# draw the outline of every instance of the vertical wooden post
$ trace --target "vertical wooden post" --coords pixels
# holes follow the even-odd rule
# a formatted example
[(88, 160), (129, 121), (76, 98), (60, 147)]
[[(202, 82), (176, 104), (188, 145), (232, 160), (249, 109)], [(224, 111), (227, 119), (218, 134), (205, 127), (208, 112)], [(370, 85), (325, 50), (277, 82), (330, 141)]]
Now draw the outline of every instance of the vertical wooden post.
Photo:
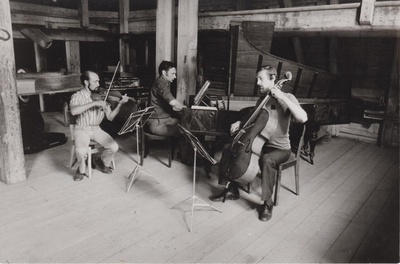
[[(338, 41), (336, 37), (331, 37), (328, 39), (329, 45), (329, 72), (333, 74), (337, 74), (338, 73), (337, 58), (338, 45)], [(328, 133), (333, 136), (338, 136), (340, 132), (339, 130), (339, 126), (337, 125), (331, 125), (329, 126), (328, 127)], [(339, 0), (330, 0), (329, 4), (333, 5), (335, 4), (339, 4)]]
[[(392, 66), (392, 70), (390, 82), (387, 94), (387, 103), (386, 116), (397, 117), (399, 116), (399, 84), (400, 80), (399, 76), (400, 68), (400, 58), (399, 60), (400, 52), (400, 40), (397, 38), (394, 54)], [(396, 121), (398, 127), (398, 118), (395, 122), (393, 119), (388, 119), (383, 121), (382, 139), (381, 140), (383, 146), (386, 147), (394, 146), (395, 140), (393, 140), (393, 136), (399, 137), (397, 129), (396, 133), (395, 130)]]
[(375, 0), (362, 0), (361, 5), (359, 21), (360, 25), (371, 25), (373, 20), (374, 14)]
[(120, 66), (121, 72), (127, 71), (126, 70), (126, 66), (130, 64), (129, 57), (129, 43), (123, 38), (123, 34), (128, 34), (129, 32), (129, 13), (130, 11), (129, 0), (119, 0), (119, 12), (120, 32), (121, 36), (120, 37), (119, 44), (120, 56), (121, 68)]
[(178, 34), (177, 57), (177, 99), (184, 103), (188, 102), (189, 96), (195, 94), (196, 89), (197, 69), (197, 58), (198, 26), (198, 0), (188, 0), (186, 1), (179, 1), (178, 14)]
[(155, 71), (158, 76), (158, 67), (160, 63), (164, 60), (170, 61), (174, 61), (174, 49), (175, 33), (175, 0), (157, 0), (156, 27), (156, 71)]
[(119, 41), (119, 47), (120, 65), (120, 70), (121, 72), (125, 72), (126, 70), (126, 66), (130, 64), (129, 49), (129, 43), (125, 40), (122, 38), (120, 38)]
[[(305, 64), (305, 60), (303, 50), (301, 46), (301, 42), (300, 38), (296, 37), (295, 36), (292, 40), (296, 56), (296, 58), (297, 62)], [(285, 8), (292, 7), (292, 0), (283, 0), (283, 3)]]
[(65, 41), (66, 49), (67, 70), (70, 73), (79, 73), (81, 72), (80, 65), (80, 55), (79, 42), (77, 41)]
[(40, 72), (48, 70), (47, 69), (47, 61), (46, 57), (45, 50), (36, 43), (34, 42), (35, 59), (36, 67), (36, 72)]
[(120, 28), (120, 32), (121, 34), (125, 34), (129, 33), (129, 27), (128, 29), (129, 23), (129, 13), (130, 11), (129, 0), (119, 0), (119, 14)]
[(89, 0), (81, 0), (80, 3), (79, 12), (81, 20), (81, 26), (85, 28), (89, 27), (89, 3), (88, 5)]
[(25, 162), (23, 150), (21, 127), (20, 118), (20, 113), (18, 103), (16, 85), (16, 75), (14, 55), (13, 37), (12, 32), (10, 8), (9, 0), (0, 0), (0, 57), (2, 62), (0, 65), (0, 139), (0, 178), (2, 182), (9, 183), (14, 183), (26, 180)]
[(246, 1), (244, 0), (236, 0), (236, 10), (246, 10)]

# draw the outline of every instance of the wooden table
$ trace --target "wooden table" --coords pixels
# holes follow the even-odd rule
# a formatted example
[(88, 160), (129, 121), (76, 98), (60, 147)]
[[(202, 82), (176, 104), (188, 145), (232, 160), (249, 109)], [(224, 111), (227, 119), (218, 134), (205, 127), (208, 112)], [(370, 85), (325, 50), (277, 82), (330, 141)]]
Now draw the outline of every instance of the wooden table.
[(27, 96), (38, 95), (39, 97), (39, 99), (40, 111), (43, 112), (45, 111), (44, 94), (53, 95), (58, 93), (62, 93), (75, 92), (80, 90), (84, 87), (80, 86), (79, 87), (75, 87), (62, 89), (50, 89), (38, 87), (36, 87), (35, 92), (29, 93), (18, 93), (19, 96)]

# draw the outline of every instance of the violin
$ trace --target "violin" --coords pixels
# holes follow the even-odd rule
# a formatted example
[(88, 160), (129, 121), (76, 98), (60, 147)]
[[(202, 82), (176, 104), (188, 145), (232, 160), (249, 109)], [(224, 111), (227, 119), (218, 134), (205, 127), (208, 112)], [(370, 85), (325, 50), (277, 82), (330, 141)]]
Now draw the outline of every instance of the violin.
[[(107, 89), (102, 87), (99, 87), (96, 91), (92, 91), (91, 93), (91, 97), (92, 101), (104, 101), (106, 98), (106, 100), (108, 103), (119, 102), (122, 98), (122, 94), (118, 91), (109, 91), (108, 96), (107, 95)], [(134, 98), (130, 97), (127, 98), (135, 103), (136, 101)]]

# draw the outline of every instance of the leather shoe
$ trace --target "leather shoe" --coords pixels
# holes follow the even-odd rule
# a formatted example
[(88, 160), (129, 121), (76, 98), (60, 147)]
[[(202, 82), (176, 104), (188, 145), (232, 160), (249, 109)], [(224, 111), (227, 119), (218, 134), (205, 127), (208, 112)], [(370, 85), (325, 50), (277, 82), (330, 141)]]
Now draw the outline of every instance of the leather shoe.
[(75, 182), (76, 181), (81, 181), (86, 174), (85, 173), (81, 173), (79, 170), (79, 167), (76, 173), (73, 178)]
[(259, 220), (264, 222), (269, 221), (272, 217), (273, 206), (269, 206), (265, 204), (263, 204), (261, 208), (260, 214), (259, 216)]
[(96, 165), (96, 168), (97, 166), (99, 170), (106, 174), (110, 174), (112, 173), (112, 169), (109, 167), (105, 166), (103, 162), (99, 156), (95, 161)]

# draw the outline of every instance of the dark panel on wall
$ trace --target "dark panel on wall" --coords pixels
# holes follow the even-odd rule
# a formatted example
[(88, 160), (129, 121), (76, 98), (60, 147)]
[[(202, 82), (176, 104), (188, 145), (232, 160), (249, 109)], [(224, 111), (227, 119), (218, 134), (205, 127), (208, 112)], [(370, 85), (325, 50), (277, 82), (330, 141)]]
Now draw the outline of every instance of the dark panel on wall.
[(107, 70), (107, 66), (116, 66), (118, 62), (119, 58), (119, 46), (117, 41), (113, 42), (80, 42), (81, 69), (82, 71), (91, 70), (100, 73)]
[(227, 90), (229, 75), (230, 47), (230, 36), (228, 32), (216, 31), (205, 31), (199, 32), (198, 45), (198, 66), (199, 78), (198, 89), (203, 85), (206, 80), (210, 81), (209, 91), (212, 93), (225, 95), (225, 91)]
[(14, 51), (15, 56), (16, 70), (20, 69), (24, 69), (27, 72), (36, 72), (35, 57), (34, 50), (34, 46), (32, 42), (30, 41), (14, 41), (14, 47), (15, 53)]
[(59, 41), (53, 40), (52, 44), (47, 50), (46, 48), (47, 66), (47, 70), (51, 72), (54, 71), (66, 71), (67, 68), (66, 63), (66, 53), (65, 42), (63, 41)]

